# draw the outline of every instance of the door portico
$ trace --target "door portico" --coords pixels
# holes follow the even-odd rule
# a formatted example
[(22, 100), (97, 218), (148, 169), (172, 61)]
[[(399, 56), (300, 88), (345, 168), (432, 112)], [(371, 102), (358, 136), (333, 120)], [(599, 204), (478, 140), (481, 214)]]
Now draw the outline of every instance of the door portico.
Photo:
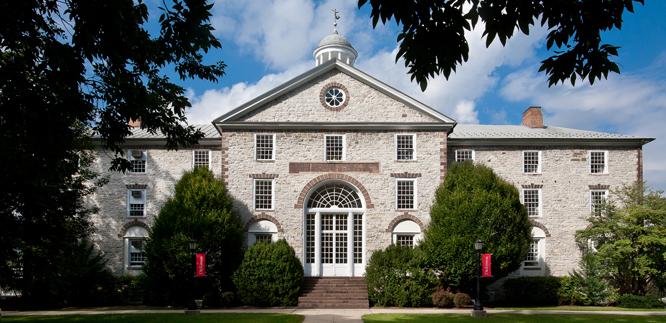
[(364, 275), (365, 263), (365, 211), (364, 202), (354, 187), (344, 182), (337, 181), (333, 182), (326, 182), (314, 188), (310, 194), (304, 209), (304, 267), (305, 275), (314, 277), (327, 276), (340, 276), (345, 277), (360, 276)]

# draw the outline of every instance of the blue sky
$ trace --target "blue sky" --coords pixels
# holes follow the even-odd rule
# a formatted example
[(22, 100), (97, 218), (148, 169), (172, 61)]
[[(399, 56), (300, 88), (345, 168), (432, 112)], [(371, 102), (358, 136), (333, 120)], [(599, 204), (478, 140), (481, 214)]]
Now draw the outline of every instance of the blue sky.
[(540, 61), (549, 55), (545, 48), (546, 29), (536, 27), (529, 36), (514, 36), (504, 48), (498, 43), (486, 49), (480, 30), (469, 31), (470, 59), (448, 81), (442, 77), (431, 81), (426, 92), (421, 92), (418, 86), (410, 81), (402, 62), (394, 63), (397, 31), (394, 23), (373, 30), (367, 6), (359, 11), (355, 1), (330, 0), (326, 1), (296, 0), (250, 0), (244, 1), (217, 1), (213, 9), (215, 33), (222, 42), (222, 49), (210, 52), (206, 59), (211, 61), (222, 59), (228, 64), (227, 73), (217, 84), (204, 81), (188, 81), (184, 84), (193, 103), (188, 115), (192, 123), (205, 123), (314, 66), (312, 52), (321, 38), (332, 32), (332, 8), (339, 10), (342, 16), (338, 28), (360, 53), (355, 66), (462, 123), (503, 124), (519, 124), (521, 112), (529, 105), (543, 106), (546, 124), (583, 129), (614, 132), (658, 138), (645, 147), (645, 178), (651, 186), (664, 190), (666, 185), (666, 125), (666, 21), (661, 17), (666, 11), (666, 1), (648, 0), (645, 6), (637, 6), (634, 14), (625, 13), (622, 31), (606, 32), (604, 41), (620, 46), (618, 62), (623, 73), (592, 85), (580, 83), (574, 87), (568, 84), (548, 88), (545, 75), (537, 72)]

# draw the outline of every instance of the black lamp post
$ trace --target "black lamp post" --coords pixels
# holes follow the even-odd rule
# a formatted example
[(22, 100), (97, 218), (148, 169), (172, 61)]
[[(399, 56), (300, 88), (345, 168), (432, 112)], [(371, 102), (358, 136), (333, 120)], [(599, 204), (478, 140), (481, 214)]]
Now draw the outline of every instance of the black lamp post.
[(478, 238), (474, 244), (474, 249), (476, 250), (477, 258), (477, 264), (476, 287), (476, 295), (473, 309), (472, 314), (473, 317), (481, 317), (486, 315), (482, 303), (481, 305), (480, 288), (481, 264), (481, 253), (484, 243), (480, 240)]
[[(193, 297), (192, 301), (190, 305), (186, 311), (185, 310), (186, 314), (199, 314), (202, 303), (202, 299), (197, 299), (198, 283), (196, 277), (194, 281), (193, 292)], [(197, 241), (191, 240), (187, 244), (192, 255), (193, 263), (193, 269), (192, 273), (196, 272), (196, 254), (198, 247)]]

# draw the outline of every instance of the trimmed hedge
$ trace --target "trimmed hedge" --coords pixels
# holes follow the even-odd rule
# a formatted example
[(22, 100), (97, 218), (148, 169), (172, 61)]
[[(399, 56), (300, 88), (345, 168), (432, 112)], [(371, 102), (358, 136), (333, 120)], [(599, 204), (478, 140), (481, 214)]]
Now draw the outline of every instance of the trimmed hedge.
[(506, 299), (507, 305), (516, 306), (555, 306), (559, 305), (559, 290), (561, 285), (560, 278), (556, 277), (518, 277), (520, 278), (508, 279), (504, 284), (504, 290), (506, 294)]
[(469, 294), (468, 294), (460, 292), (454, 295), (453, 302), (455, 307), (457, 308), (461, 308), (466, 307), (472, 304), (472, 300)]
[(233, 276), (233, 281), (238, 291), (238, 296), (243, 304), (258, 306), (293, 306), (297, 305), (304, 275), (303, 268), (292, 247), (284, 239), (274, 243), (257, 243), (247, 251), (241, 264)]
[(422, 251), (418, 248), (411, 248), (392, 245), (384, 250), (379, 250), (374, 252), (366, 268), (366, 278), (368, 286), (368, 294), (371, 304), (382, 306), (419, 307), (432, 305), (432, 292), (439, 281), (432, 271), (424, 269)]
[(626, 308), (663, 308), (665, 304), (655, 297), (628, 294), (624, 294), (619, 297), (618, 302), (618, 306)]
[(438, 288), (432, 295), (432, 300), (433, 306), (441, 308), (451, 308), (454, 304), (454, 294), (447, 290), (443, 288)]

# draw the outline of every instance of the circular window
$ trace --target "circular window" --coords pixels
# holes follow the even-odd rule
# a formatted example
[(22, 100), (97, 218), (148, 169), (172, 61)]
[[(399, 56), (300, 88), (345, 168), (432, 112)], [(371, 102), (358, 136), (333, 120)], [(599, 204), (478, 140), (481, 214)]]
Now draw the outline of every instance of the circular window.
[(336, 87), (332, 87), (327, 90), (325, 96), (325, 103), (329, 106), (335, 108), (341, 106), (344, 102), (346, 98), (346, 95), (343, 90), (340, 89)]
[(349, 99), (347, 90), (344, 86), (338, 83), (328, 83), (322, 90), (320, 95), (321, 103), (325, 108), (337, 111), (343, 108), (347, 105)]

